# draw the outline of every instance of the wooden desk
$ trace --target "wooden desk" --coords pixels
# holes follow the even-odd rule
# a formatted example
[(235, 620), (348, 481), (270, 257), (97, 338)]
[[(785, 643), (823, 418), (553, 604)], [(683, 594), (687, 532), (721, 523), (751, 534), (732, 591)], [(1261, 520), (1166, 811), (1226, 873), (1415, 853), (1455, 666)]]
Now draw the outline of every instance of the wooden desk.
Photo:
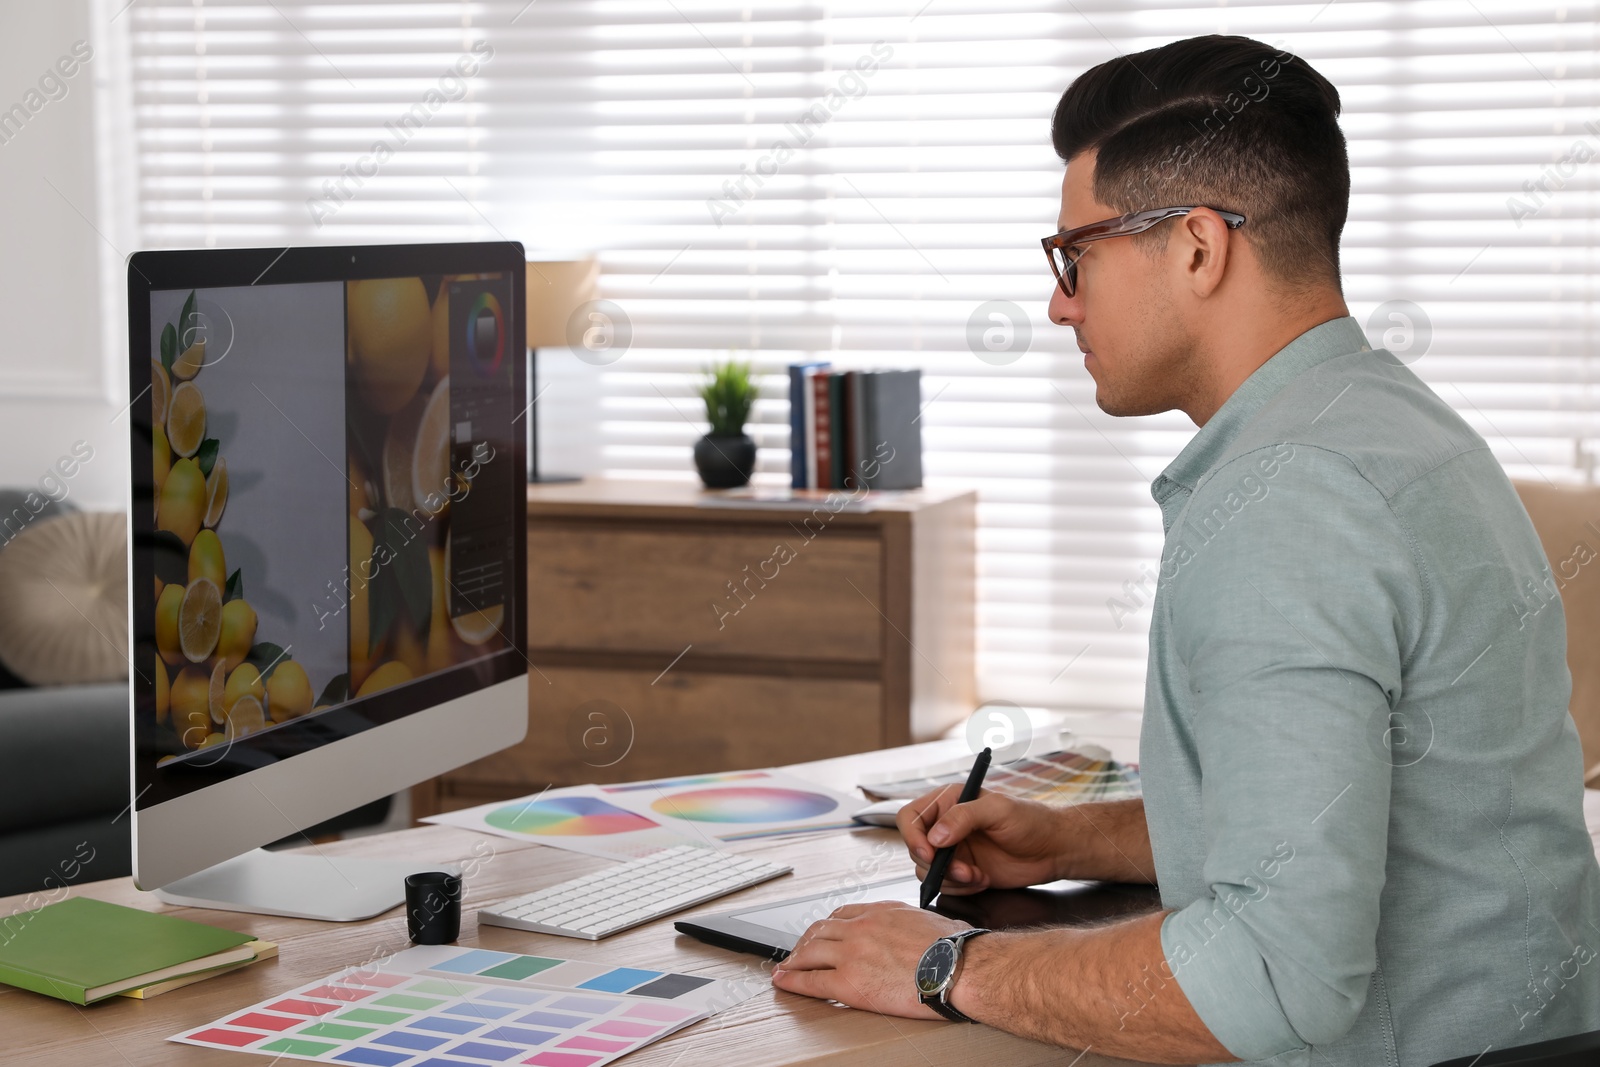
[[(262, 1057), (166, 1042), (166, 1037), (348, 966), (407, 947), (404, 913), (399, 908), (366, 923), (342, 924), (169, 907), (140, 892), (126, 878), (86, 884), (72, 893), (242, 930), (281, 944), (280, 957), (145, 1001), (118, 998), (85, 1008), (0, 985), (1, 1046), (7, 1063), (78, 1065), (252, 1064), (269, 1062)], [(629, 1067), (687, 1067), (706, 1064), (769, 1067), (800, 1064), (875, 1067), (965, 1067), (1045, 1065), (1092, 1067), (1127, 1063), (1091, 1052), (1074, 1061), (1075, 1054), (985, 1027), (888, 1018), (778, 991), (766, 992), (623, 1059)], [(672, 931), (673, 917), (727, 909), (728, 897), (595, 943), (476, 924), (478, 906), (601, 868), (607, 860), (437, 825), (320, 846), (331, 854), (415, 857), (418, 869), (483, 853), (482, 840), (495, 850), (466, 888), (460, 944), (521, 953), (537, 953), (731, 978), (769, 973), (770, 964), (702, 944)], [(743, 891), (738, 901), (776, 900), (908, 872), (911, 867), (896, 832), (864, 829), (742, 844), (736, 850), (776, 858), (795, 866), (795, 874)], [(862, 765), (886, 766), (885, 753), (798, 765), (794, 771), (823, 784), (849, 789)], [(907, 766), (927, 763), (958, 749), (939, 743), (900, 750)], [(19, 909), (22, 897), (0, 900), (1, 915)]]

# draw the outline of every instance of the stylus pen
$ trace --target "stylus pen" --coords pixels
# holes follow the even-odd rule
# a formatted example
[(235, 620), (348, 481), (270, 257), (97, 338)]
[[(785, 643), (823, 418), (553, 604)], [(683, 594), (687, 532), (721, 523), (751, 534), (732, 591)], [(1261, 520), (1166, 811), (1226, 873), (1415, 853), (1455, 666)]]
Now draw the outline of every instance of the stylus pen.
[[(955, 850), (955, 845), (936, 849), (920, 891), (920, 907), (926, 910), (938, 894)], [(991, 750), (987, 746), (978, 754), (957, 803), (967, 803), (977, 798), (991, 761)]]

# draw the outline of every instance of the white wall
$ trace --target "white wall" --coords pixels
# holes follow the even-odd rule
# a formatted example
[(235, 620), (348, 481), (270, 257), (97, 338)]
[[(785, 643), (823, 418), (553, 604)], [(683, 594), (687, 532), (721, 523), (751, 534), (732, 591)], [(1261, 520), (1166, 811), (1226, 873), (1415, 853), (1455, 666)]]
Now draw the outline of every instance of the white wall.
[[(126, 328), (103, 308), (111, 280), (122, 276), (122, 255), (108, 243), (119, 240), (104, 188), (97, 187), (95, 165), (97, 81), (105, 89), (108, 18), (84, 0), (0, 0), (0, 487), (32, 486), (82, 439), (94, 449), (94, 457), (66, 485), (69, 498), (84, 508), (122, 508), (126, 494), (127, 415), (119, 414), (125, 399)], [(76, 42), (85, 42), (92, 57), (63, 79), (56, 64), (65, 57), (70, 71)]]

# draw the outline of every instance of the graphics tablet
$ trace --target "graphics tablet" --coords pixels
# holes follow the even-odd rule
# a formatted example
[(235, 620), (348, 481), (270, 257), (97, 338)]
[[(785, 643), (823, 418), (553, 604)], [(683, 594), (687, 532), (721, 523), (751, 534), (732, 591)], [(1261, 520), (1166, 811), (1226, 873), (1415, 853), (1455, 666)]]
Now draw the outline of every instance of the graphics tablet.
[[(1031, 926), (1084, 924), (1156, 910), (1160, 905), (1158, 892), (1154, 886), (1067, 881), (1063, 880), (1025, 889), (990, 890), (966, 896), (940, 895), (933, 910), (942, 915), (991, 929), (1012, 929)], [(735, 910), (677, 921), (674, 929), (712, 945), (778, 960), (785, 959), (808, 926), (846, 904), (871, 901), (897, 901), (916, 906), (921, 884), (913, 875), (873, 882), (843, 886), (809, 896), (748, 906)]]

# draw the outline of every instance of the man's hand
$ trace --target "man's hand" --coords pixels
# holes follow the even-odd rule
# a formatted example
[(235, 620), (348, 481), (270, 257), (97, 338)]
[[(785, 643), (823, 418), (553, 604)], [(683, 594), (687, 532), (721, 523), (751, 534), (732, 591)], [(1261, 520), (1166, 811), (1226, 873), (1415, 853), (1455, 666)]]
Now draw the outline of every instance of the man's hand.
[(920, 878), (925, 876), (935, 849), (956, 841), (956, 850), (946, 874), (943, 892), (960, 895), (990, 888), (1018, 888), (1066, 878), (1154, 884), (1154, 867), (1142, 799), (1086, 803), (1060, 808), (989, 792), (966, 804), (958, 804), (959, 789), (952, 785), (929, 793), (903, 806), (896, 819)]
[(897, 824), (915, 864), (918, 878), (925, 878), (935, 850), (950, 844), (957, 845), (941, 891), (953, 894), (969, 894), (989, 888), (1026, 887), (1060, 878), (1066, 826), (1061, 810), (987, 791), (966, 804), (958, 804), (959, 787), (947, 786), (909, 802), (898, 812)]
[[(1236, 1058), (1201, 1022), (1164, 959), (1159, 932), (1166, 913), (1154, 913), (1104, 926), (1056, 928), (1024, 932), (998, 932), (968, 941), (948, 999), (952, 1005), (973, 1019), (1037, 1040), (1146, 1062), (1184, 1064), (1225, 1062)], [(921, 1003), (915, 987), (915, 971), (922, 954), (936, 939), (968, 928), (966, 924), (894, 901), (843, 906), (808, 928), (789, 957), (772, 974), (774, 987), (887, 1015), (918, 1019), (942, 1018)]]
[(967, 924), (895, 901), (845, 905), (809, 927), (790, 955), (772, 974), (773, 984), (780, 989), (893, 1016), (918, 1019), (940, 1019), (939, 1015), (921, 1003), (915, 987), (915, 969), (924, 951), (939, 938), (969, 928)]

